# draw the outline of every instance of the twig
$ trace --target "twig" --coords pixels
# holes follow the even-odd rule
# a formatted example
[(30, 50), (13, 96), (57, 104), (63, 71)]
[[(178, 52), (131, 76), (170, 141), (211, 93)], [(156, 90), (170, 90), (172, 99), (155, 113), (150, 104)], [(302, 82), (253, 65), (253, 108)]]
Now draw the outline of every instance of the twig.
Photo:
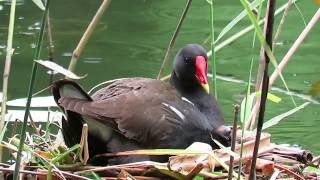
[[(264, 115), (266, 104), (267, 95), (268, 91), (269, 84), (268, 69), (269, 57), (265, 52), (265, 61), (263, 77), (262, 84), (262, 89), (260, 107), (257, 126), (257, 131), (255, 140), (255, 144), (252, 158), (250, 171), (249, 180), (254, 180), (256, 176), (255, 169), (256, 171), (256, 164), (259, 147), (262, 128), (264, 119)], [(266, 41), (267, 43), (271, 48), (272, 44), (272, 32), (274, 20), (274, 18), (275, 0), (269, 0), (268, 3), (267, 9), (266, 36)]]
[(95, 28), (102, 16), (104, 12), (110, 4), (111, 0), (103, 0), (103, 1), (100, 7), (91, 21), (83, 35), (78, 44), (76, 48), (73, 52), (72, 56), (68, 69), (70, 71), (74, 71), (76, 64), (77, 61), (81, 54), (83, 49), (87, 43), (93, 32)]
[[(244, 35), (248, 33), (253, 30), (254, 30), (254, 26), (252, 25), (251, 25), (239, 32), (222, 42), (216, 46), (215, 51), (216, 52), (220, 51), (221, 49), (230, 44)], [(280, 13), (284, 11), (287, 6), (288, 3), (285, 4), (276, 10), (278, 11), (275, 12), (275, 16), (279, 15)], [(258, 22), (259, 25), (263, 24), (266, 21), (263, 19)], [(211, 56), (212, 52), (213, 51), (209, 51), (207, 54), (207, 56)], [(296, 2), (299, 0), (294, 0), (292, 1)]]
[[(48, 55), (49, 61), (54, 61), (53, 55), (54, 51), (54, 47), (52, 37), (52, 32), (50, 16), (49, 13), (50, 13), (49, 11), (46, 17), (46, 19), (47, 27), (46, 25), (47, 33), (48, 50)], [(49, 70), (50, 74), (49, 75), (50, 79), (49, 77), (49, 84), (51, 84), (53, 80), (54, 72), (53, 70)]]
[(30, 120), (30, 124), (31, 128), (33, 128), (35, 133), (39, 136), (41, 136), (40, 133), (40, 132), (36, 126), (34, 122), (30, 112), (29, 111), (29, 115), (28, 115)]
[(160, 79), (163, 73), (164, 68), (168, 60), (169, 56), (170, 55), (172, 50), (178, 34), (180, 30), (182, 24), (185, 18), (191, 4), (192, 0), (187, 0), (187, 2), (184, 9), (182, 14), (180, 18), (174, 33), (170, 41), (164, 58), (158, 74), (157, 79)]
[(199, 172), (203, 169), (205, 165), (202, 163), (198, 163), (186, 176), (184, 179), (187, 180), (191, 180), (196, 176), (197, 176)]
[[(239, 110), (239, 105), (235, 105), (234, 108), (234, 118), (233, 127), (231, 143), (231, 151), (233, 151), (233, 153), (235, 149), (236, 139), (237, 125)], [(228, 173), (228, 180), (232, 180), (233, 174), (233, 165), (234, 157), (232, 156), (230, 156), (229, 170)]]
[[(281, 61), (278, 66), (278, 71), (275, 70), (270, 77), (269, 82), (269, 88), (271, 87), (279, 76), (279, 73), (277, 72), (282, 72), (287, 65), (298, 48), (302, 43), (311, 30), (315, 25), (320, 18), (320, 9), (318, 9), (318, 10), (310, 21), (309, 23), (292, 46), (290, 49)], [(258, 111), (259, 102), (257, 100), (252, 109), (252, 111), (248, 119), (251, 120), (252, 120), (255, 115)], [(252, 123), (247, 123), (246, 128), (247, 129), (251, 126), (252, 128)]]
[(320, 17), (320, 8), (319, 8), (306, 27), (295, 42), (287, 53), (284, 57), (280, 63), (278, 67), (279, 71), (274, 71), (270, 77), (270, 85), (268, 86), (272, 86), (275, 81), (278, 77), (279, 76), (279, 72), (282, 72), (291, 59), (293, 55), (301, 44), (302, 44), (304, 40), (307, 36), (318, 21), (319, 21)]
[(275, 49), (275, 45), (280, 35), (280, 34), (282, 31), (284, 24), (284, 23), (287, 18), (288, 12), (293, 2), (292, 1), (294, 0), (288, 0), (287, 6), (286, 9), (285, 9), (282, 17), (276, 32), (274, 36), (273, 42), (273, 46), (272, 48), (274, 53)]
[[(223, 48), (229, 45), (241, 37), (255, 29), (253, 25), (251, 25), (241, 31), (230, 37), (216, 46), (215, 48), (215, 52), (217, 52), (221, 50)], [(283, 11), (284, 11), (287, 5), (287, 3), (277, 9), (274, 16), (280, 15), (279, 14)], [(160, 80), (164, 80), (164, 81), (170, 78), (171, 76), (170, 74), (165, 76)], [(207, 52), (207, 54), (208, 57), (212, 55), (212, 51)], [(258, 24), (260, 25), (264, 23), (264, 20), (260, 20)], [(292, 1), (296, 2), (299, 0), (294, 0)]]
[(304, 178), (300, 175), (296, 173), (291, 170), (276, 164), (274, 164), (275, 168), (276, 168), (283, 171), (288, 172), (286, 173), (291, 174), (297, 179), (304, 180)]
[[(42, 176), (47, 176), (47, 172), (37, 172), (25, 170), (20, 170), (19, 173), (28, 174)], [(68, 177), (80, 179), (78, 180), (91, 180), (88, 178), (84, 177), (70, 173), (67, 172), (63, 172), (61, 173)], [(14, 172), (14, 170), (13, 169), (0, 167), (0, 171), (9, 172)], [(52, 170), (55, 172), (56, 172), (56, 170)]]

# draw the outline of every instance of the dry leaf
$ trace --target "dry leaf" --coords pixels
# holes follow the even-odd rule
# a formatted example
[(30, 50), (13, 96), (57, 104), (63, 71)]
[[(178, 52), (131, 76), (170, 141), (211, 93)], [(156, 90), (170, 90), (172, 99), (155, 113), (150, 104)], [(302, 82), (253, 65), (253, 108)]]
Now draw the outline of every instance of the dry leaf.
[(82, 76), (78, 76), (72, 72), (57, 64), (51, 61), (38, 60), (34, 60), (38, 63), (46, 67), (51, 70), (55, 71), (66, 76), (67, 78), (75, 80), (81, 79), (85, 77), (87, 75)]

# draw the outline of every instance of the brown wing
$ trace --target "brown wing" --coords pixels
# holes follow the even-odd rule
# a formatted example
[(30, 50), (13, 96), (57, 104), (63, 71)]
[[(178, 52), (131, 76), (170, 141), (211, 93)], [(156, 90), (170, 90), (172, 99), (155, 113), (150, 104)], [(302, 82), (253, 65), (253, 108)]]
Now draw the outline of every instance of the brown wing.
[[(182, 127), (181, 125), (185, 119), (182, 116), (188, 108), (178, 109), (170, 104), (184, 103), (183, 102), (177, 92), (169, 85), (161, 81), (144, 78), (129, 78), (131, 79), (120, 80), (96, 92), (92, 97), (93, 101), (78, 100), (71, 98), (62, 98), (59, 100), (60, 104), (68, 110), (74, 111), (85, 116), (97, 121), (93, 131), (104, 133), (105, 124), (112, 124), (114, 121), (117, 125), (117, 128), (122, 134), (131, 139), (137, 140), (139, 143), (144, 144), (148, 141), (148, 146), (152, 146), (152, 142), (158, 145), (160, 141), (165, 141), (173, 132)], [(184, 106), (188, 106), (187, 102)]]

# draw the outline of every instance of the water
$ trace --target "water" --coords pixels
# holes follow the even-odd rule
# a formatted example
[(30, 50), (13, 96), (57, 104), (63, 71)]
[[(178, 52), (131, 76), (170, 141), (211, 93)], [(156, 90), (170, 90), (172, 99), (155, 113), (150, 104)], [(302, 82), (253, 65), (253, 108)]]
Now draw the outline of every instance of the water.
[[(174, 1), (168, 0), (157, 1), (153, 0), (118, 0), (112, 2), (109, 8), (94, 32), (79, 60), (75, 72), (80, 75), (88, 74), (86, 78), (80, 81), (84, 88), (88, 89), (98, 83), (115, 78), (135, 76), (156, 77), (170, 39), (184, 5), (185, 1), (179, 0)], [(10, 77), (9, 92), (8, 99), (23, 98), (27, 93), (27, 87), (31, 70), (36, 38), (42, 13), (31, 1), (22, 1), (17, 8), (16, 22), (13, 45), (15, 49)], [(71, 55), (87, 25), (98, 7), (100, 1), (68, 1), (56, 0), (51, 2), (50, 13), (52, 19), (54, 46), (54, 57), (56, 62), (67, 67)], [(320, 118), (319, 105), (311, 104), (306, 108), (287, 118), (278, 125), (266, 131), (272, 133), (272, 142), (298, 144), (320, 154), (320, 143), (317, 139), (319, 135), (319, 124)], [(319, 79), (320, 67), (319, 58), (320, 26), (318, 23), (297, 53), (284, 73), (284, 77), (292, 90), (306, 96), (312, 83)], [(246, 81), (248, 74), (250, 59), (252, 33), (245, 36), (217, 53), (217, 70), (219, 75)], [(209, 34), (209, 8), (206, 0), (194, 1), (175, 46), (174, 53), (186, 43), (198, 43), (202, 44)], [(277, 44), (276, 57), (281, 59), (303, 29), (304, 25), (301, 17), (295, 8), (291, 8), (288, 20)], [(231, 124), (233, 116), (233, 104), (238, 101), (238, 95), (244, 93), (245, 85), (222, 80), (218, 80), (218, 99), (225, 115), (227, 123)], [(241, 5), (239, 1), (216, 1), (215, 18), (216, 32), (220, 32), (225, 25), (242, 10)], [(269, 101), (267, 104), (266, 119), (269, 119), (294, 107), (289, 97), (285, 94), (274, 91), (272, 93), (281, 97), (283, 101), (277, 104)], [(8, 17), (10, 7), (2, 2), (0, 6), (0, 61), (4, 61), (7, 32)], [(318, 6), (311, 1), (300, 1), (298, 5), (308, 23)], [(40, 67), (37, 77), (36, 90), (42, 89), (48, 86), (49, 77), (45, 68)], [(226, 35), (229, 36), (250, 24), (246, 18), (238, 26)], [(42, 48), (42, 59), (47, 59), (47, 48)], [(296, 97), (298, 106), (306, 101)], [(274, 86), (284, 88), (280, 80)], [(166, 67), (166, 73), (170, 72), (171, 64)], [(258, 57), (258, 47), (254, 57)], [(63, 77), (57, 75), (54, 79), (59, 79)], [(279, 5), (287, 1), (278, 1)]]

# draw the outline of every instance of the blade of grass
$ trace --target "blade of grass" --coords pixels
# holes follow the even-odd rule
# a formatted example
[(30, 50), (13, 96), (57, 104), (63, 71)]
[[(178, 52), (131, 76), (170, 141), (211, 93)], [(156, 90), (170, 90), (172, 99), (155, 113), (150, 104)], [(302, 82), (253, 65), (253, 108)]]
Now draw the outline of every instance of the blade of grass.
[(276, 32), (274, 36), (273, 45), (273, 47), (272, 47), (274, 54), (275, 52), (275, 45), (277, 42), (281, 32), (282, 32), (283, 26), (284, 26), (284, 22), (286, 21), (289, 10), (293, 2), (291, 1), (293, 0), (288, 0), (288, 3), (286, 8), (281, 19)]
[[(244, 9), (243, 11), (230, 22), (225, 26), (216, 39), (215, 42), (216, 43), (228, 32), (239, 22), (245, 17), (246, 17), (247, 13)], [(260, 1), (260, 0), (256, 0), (251, 3), (250, 4), (252, 8), (254, 8), (258, 6)], [(263, 1), (265, 0), (262, 0)]]
[[(278, 67), (278, 64), (275, 57), (272, 52), (271, 48), (270, 47), (267, 43), (265, 37), (264, 39), (263, 33), (261, 29), (258, 24), (258, 22), (255, 17), (253, 13), (250, 8), (249, 4), (248, 4), (247, 0), (240, 0), (241, 3), (246, 10), (248, 14), (248, 17), (253, 25), (257, 33), (257, 36), (267, 55), (271, 62), (275, 68), (276, 71), (279, 72), (280, 77), (287, 91), (290, 92), (290, 91), (284, 78)], [(292, 95), (290, 95), (292, 101), (295, 106), (296, 106), (296, 104), (294, 100)]]
[[(215, 51), (217, 52), (226, 46), (230, 44), (241, 37), (253, 30), (255, 29), (255, 26), (253, 25), (251, 25), (241, 31), (230, 37), (224, 41), (220, 43), (216, 46)], [(279, 15), (280, 13), (284, 11), (287, 6), (288, 3), (285, 4), (276, 10), (278, 11), (275, 12), (275, 16)], [(264, 23), (264, 20), (261, 20), (257, 23), (260, 25)], [(211, 56), (212, 52), (213, 51), (209, 51), (207, 54), (207, 56)], [(293, 0), (293, 2), (297, 2), (300, 0)]]
[(215, 47), (214, 29), (214, 0), (211, 0), (210, 7), (210, 20), (211, 38), (211, 44), (210, 42), (211, 48), (211, 52), (213, 52), (211, 56), (211, 60), (212, 76), (212, 81), (213, 89), (213, 94), (216, 98), (218, 97), (217, 90), (216, 70), (216, 64)]
[[(304, 40), (311, 31), (315, 25), (316, 25), (320, 18), (320, 8), (319, 8), (312, 18), (308, 24), (299, 36), (287, 53), (283, 58), (280, 63), (278, 67), (278, 71), (275, 70), (272, 74), (270, 78), (270, 86), (272, 86), (272, 85), (278, 77), (279, 76), (279, 72), (282, 72), (283, 70), (292, 58), (293, 54), (297, 51), (298, 47), (302, 44)], [(280, 75), (281, 77), (281, 74)]]
[[(242, 121), (241, 129), (242, 129), (241, 135), (240, 148), (239, 171), (238, 174), (238, 178), (240, 178), (242, 170), (243, 158), (243, 146), (244, 142), (243, 140), (245, 129), (245, 125), (248, 120), (251, 110), (253, 101), (253, 98), (251, 98), (251, 85), (252, 73), (254, 58), (254, 52), (257, 33), (256, 30), (254, 32), (252, 44), (251, 53), (251, 60), (250, 67), (247, 84), (246, 91), (245, 104), (244, 111), (242, 106), (241, 108), (241, 113), (243, 116), (241, 117)], [(263, 6), (263, 0), (260, 0), (259, 3), (259, 7), (257, 19), (260, 19)]]
[[(24, 116), (24, 120), (22, 126), (20, 134), (20, 138), (21, 140), (19, 145), (15, 167), (15, 171), (13, 176), (13, 180), (17, 180), (19, 179), (20, 161), (21, 163), (22, 150), (25, 138), (25, 134), (27, 123), (28, 117), (30, 110), (30, 106), (32, 97), (32, 93), (36, 76), (38, 65), (35, 61), (33, 64), (30, 81), (29, 84), (27, 99), (26, 107)], [(46, 16), (49, 8), (50, 0), (46, 0), (45, 10), (43, 14), (41, 22), (41, 26), (37, 42), (37, 47), (34, 56), (34, 60), (36, 60), (40, 58), (41, 46), (43, 38), (45, 26)]]
[[(4, 131), (4, 126), (6, 110), (7, 94), (8, 88), (9, 78), (11, 63), (13, 52), (14, 51), (12, 48), (13, 39), (13, 35), (15, 19), (16, 0), (12, 0), (11, 2), (10, 15), (8, 31), (8, 35), (6, 53), (6, 57), (3, 74), (3, 79), (2, 96), (1, 111), (0, 130), (1, 132)], [(0, 162), (2, 162), (2, 149), (0, 146)], [(0, 142), (3, 140), (1, 139), (0, 138), (1, 141)]]
[[(279, 115), (267, 121), (263, 124), (262, 130), (264, 130), (277, 124), (282, 120), (287, 117), (306, 107), (306, 106), (310, 104), (310, 102), (307, 102), (303, 104), (282, 114)], [(256, 131), (255, 129), (254, 131)]]
[[(254, 26), (252, 25), (249, 26), (241, 31), (230, 37), (224, 41), (218, 44), (215, 48), (215, 52), (217, 52), (219, 51), (228, 45), (229, 45), (235, 41), (253, 30), (254, 30)], [(275, 16), (279, 15), (280, 13), (284, 11), (287, 6), (287, 3), (285, 4), (276, 10), (278, 11), (275, 12)], [(161, 80), (165, 80), (164, 81), (170, 78), (172, 76), (169, 74), (167, 75), (162, 77)], [(212, 52), (211, 49), (207, 54), (208, 57), (211, 56)], [(264, 23), (264, 20), (261, 20), (257, 23), (260, 25)], [(300, 0), (293, 0), (293, 2), (297, 2)]]

